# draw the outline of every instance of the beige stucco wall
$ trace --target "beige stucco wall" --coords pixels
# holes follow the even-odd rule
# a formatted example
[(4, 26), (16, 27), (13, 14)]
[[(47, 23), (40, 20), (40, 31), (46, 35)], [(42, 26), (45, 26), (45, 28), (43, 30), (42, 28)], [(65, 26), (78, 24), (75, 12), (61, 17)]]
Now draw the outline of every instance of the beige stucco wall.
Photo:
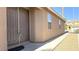
[[(51, 38), (55, 37), (59, 35), (64, 32), (64, 21), (61, 20), (61, 28), (59, 28), (59, 23), (58, 25), (59, 19), (56, 15), (51, 13), (52, 17), (53, 17), (52, 22), (52, 28), (49, 32), (48, 27), (48, 21), (47, 14), (48, 16), (48, 11), (44, 10), (46, 9), (40, 8), (41, 9), (35, 8), (30, 8), (29, 11), (29, 37), (30, 41), (35, 42), (43, 42), (50, 39)], [(6, 8), (1, 8), (0, 6), (0, 51), (3, 51), (7, 50), (7, 21), (6, 12)]]
[(30, 41), (34, 41), (35, 39), (35, 19), (34, 10), (33, 9), (29, 9), (29, 37)]
[(43, 42), (49, 39), (57, 36), (63, 33), (64, 33), (64, 21), (61, 20), (61, 28), (59, 28), (59, 21), (60, 17), (59, 19), (55, 14), (51, 14), (53, 19), (52, 20), (52, 28), (49, 32), (48, 25), (48, 21), (47, 14), (48, 16), (48, 11), (46, 11), (43, 9), (42, 8), (38, 9), (31, 8), (30, 12), (29, 10), (30, 14), (30, 24), (31, 22), (30, 27), (30, 40), (34, 42)]
[(44, 35), (43, 33), (44, 38), (43, 41), (49, 40), (49, 39), (57, 36), (63, 33), (64, 33), (64, 21), (60, 20), (61, 22), (61, 28), (59, 28), (59, 19), (61, 19), (56, 16), (57, 15), (51, 14), (52, 18), (52, 22), (51, 26), (52, 24), (50, 31), (48, 28), (48, 17), (47, 16), (49, 12), (44, 10), (44, 11), (40, 13), (43, 13), (43, 19), (42, 23), (43, 21), (42, 27), (43, 25), (43, 31)]
[(29, 26), (30, 30), (30, 41), (37, 42), (39, 42), (43, 40), (44, 38), (44, 37), (43, 34), (44, 36), (43, 29), (43, 20), (46, 20), (44, 19), (43, 18), (42, 10), (37, 9), (35, 8), (31, 8), (29, 11), (29, 24), (30, 28)]
[(0, 7), (0, 51), (4, 51), (7, 50), (7, 26), (6, 13), (6, 8)]

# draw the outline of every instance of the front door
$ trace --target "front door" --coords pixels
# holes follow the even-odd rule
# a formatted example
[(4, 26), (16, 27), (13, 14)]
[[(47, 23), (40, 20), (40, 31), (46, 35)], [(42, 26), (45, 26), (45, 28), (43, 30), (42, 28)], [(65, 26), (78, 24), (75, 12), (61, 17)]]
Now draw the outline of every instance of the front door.
[(28, 11), (26, 9), (13, 7), (9, 7), (8, 9), (7, 7), (7, 36), (8, 46), (11, 46), (19, 44), (28, 40), (28, 32), (29, 34), (28, 29), (28, 22), (29, 24), (28, 19)]
[(29, 33), (28, 28), (29, 23), (28, 18), (28, 10), (22, 9), (24, 8), (19, 8), (19, 28), (20, 38), (20, 42), (24, 42), (28, 40), (29, 38), (28, 39), (29, 34), (28, 36)]

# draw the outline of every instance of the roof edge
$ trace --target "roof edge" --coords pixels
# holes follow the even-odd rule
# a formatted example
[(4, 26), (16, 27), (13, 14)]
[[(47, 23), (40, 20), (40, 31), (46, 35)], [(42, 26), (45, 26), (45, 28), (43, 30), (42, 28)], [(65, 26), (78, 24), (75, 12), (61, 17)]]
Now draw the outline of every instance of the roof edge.
[(41, 7), (49, 11), (54, 14), (60, 18), (62, 18), (60, 19), (66, 22), (65, 18), (64, 17), (60, 15), (49, 7)]

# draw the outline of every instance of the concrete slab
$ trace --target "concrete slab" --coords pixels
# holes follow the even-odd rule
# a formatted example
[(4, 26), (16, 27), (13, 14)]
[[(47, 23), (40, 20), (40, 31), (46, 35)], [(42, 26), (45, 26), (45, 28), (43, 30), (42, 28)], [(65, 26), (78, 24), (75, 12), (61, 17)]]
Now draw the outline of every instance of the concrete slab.
[(53, 50), (65, 37), (69, 34), (67, 33), (63, 35), (58, 37), (58, 38), (53, 39), (43, 43), (38, 43), (26, 42), (24, 45), (25, 48), (22, 50), (20, 51), (37, 51), (46, 50), (48, 47), (50, 49), (51, 46)]
[(20, 51), (33, 51), (38, 48), (45, 44), (46, 43), (36, 43), (28, 42), (24, 44), (24, 49)]
[(53, 50), (56, 51), (79, 51), (79, 42), (78, 39), (79, 41), (78, 36), (79, 34), (75, 33), (70, 33), (58, 46)]
[(67, 34), (64, 34), (61, 36), (52, 41), (51, 41), (37, 49), (34, 51), (52, 51), (60, 42), (61, 44), (61, 41), (70, 33), (65, 33)]

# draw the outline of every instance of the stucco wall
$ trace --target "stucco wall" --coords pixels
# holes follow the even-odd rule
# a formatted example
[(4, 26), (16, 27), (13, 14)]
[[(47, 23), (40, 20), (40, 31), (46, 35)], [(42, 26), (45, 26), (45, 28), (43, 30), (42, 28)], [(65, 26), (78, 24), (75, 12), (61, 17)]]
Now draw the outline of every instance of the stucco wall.
[(59, 19), (55, 14), (51, 14), (52, 16), (52, 27), (50, 31), (49, 32), (48, 25), (48, 21), (47, 14), (48, 16), (48, 11), (45, 11), (45, 10), (41, 8), (42, 9), (31, 9), (30, 14), (31, 14), (30, 18), (31, 17), (30, 21), (31, 20), (30, 30), (31, 34), (30, 32), (31, 37), (30, 35), (30, 40), (36, 42), (43, 42), (53, 37), (55, 37), (63, 33), (64, 33), (64, 21), (61, 20), (61, 29), (59, 26), (59, 21), (60, 17)]
[(37, 9), (35, 8), (31, 8), (29, 11), (29, 20), (30, 32), (30, 41), (37, 42), (43, 41), (44, 39), (43, 24), (44, 22), (42, 21), (46, 19), (42, 19), (44, 18), (43, 15), (42, 10)]
[[(64, 32), (64, 21), (61, 20), (61, 28), (59, 28), (59, 23), (58, 25), (59, 19), (56, 15), (52, 14), (51, 14), (53, 18), (52, 21), (52, 28), (49, 32), (48, 27), (48, 21), (47, 14), (48, 16), (48, 11), (46, 11), (42, 8), (39, 9), (35, 8), (30, 8), (29, 11), (29, 37), (30, 41), (37, 42), (43, 42), (53, 37), (57, 36), (62, 33)], [(0, 51), (2, 51), (3, 49), (3, 51), (7, 50), (7, 21), (6, 12), (6, 8), (0, 8)]]
[(57, 36), (63, 33), (64, 31), (64, 22), (61, 20), (60, 19), (61, 23), (61, 29), (59, 26), (59, 19), (56, 15), (52, 14), (51, 13), (52, 18), (52, 22), (51, 26), (52, 24), (50, 31), (48, 28), (48, 17), (47, 19), (48, 12), (46, 11), (41, 12), (43, 13), (43, 22), (42, 27), (43, 25), (43, 30), (44, 36), (43, 34), (44, 38), (44, 42), (45, 41), (49, 39)]
[(6, 8), (4, 8), (0, 7), (0, 51), (4, 51), (7, 50), (7, 26), (6, 13)]
[(35, 12), (33, 8), (32, 8), (30, 9), (29, 10), (29, 37), (30, 41), (35, 41), (35, 15), (34, 14)]

